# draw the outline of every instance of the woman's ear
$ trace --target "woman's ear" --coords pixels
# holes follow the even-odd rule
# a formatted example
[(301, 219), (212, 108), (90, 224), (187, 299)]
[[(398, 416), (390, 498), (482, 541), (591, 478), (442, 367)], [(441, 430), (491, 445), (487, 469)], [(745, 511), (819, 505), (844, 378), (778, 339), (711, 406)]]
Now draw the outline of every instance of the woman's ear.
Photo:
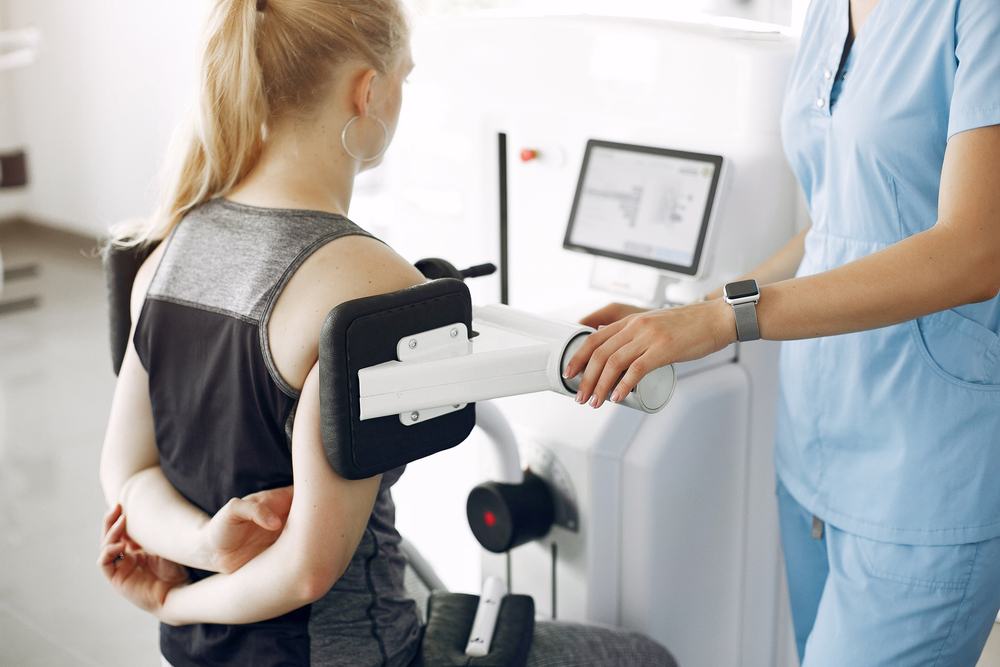
[(353, 79), (353, 84), (351, 98), (355, 115), (363, 117), (367, 115), (372, 104), (373, 90), (374, 82), (377, 74), (375, 70), (369, 68), (358, 71)]

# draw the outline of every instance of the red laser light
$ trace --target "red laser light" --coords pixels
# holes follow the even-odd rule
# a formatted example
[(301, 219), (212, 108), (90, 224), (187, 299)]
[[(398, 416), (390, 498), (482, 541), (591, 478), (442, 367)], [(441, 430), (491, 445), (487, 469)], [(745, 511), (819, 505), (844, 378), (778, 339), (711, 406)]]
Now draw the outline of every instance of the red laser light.
[(483, 519), (485, 523), (488, 527), (494, 526), (496, 522), (496, 518), (495, 514), (491, 511), (486, 511), (484, 514)]

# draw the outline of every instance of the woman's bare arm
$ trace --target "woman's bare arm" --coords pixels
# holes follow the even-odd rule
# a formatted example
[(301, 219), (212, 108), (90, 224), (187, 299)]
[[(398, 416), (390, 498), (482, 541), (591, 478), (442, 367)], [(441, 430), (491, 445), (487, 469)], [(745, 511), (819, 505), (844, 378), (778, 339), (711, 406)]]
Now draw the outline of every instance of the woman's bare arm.
[[(424, 281), (421, 274), (381, 243), (364, 237), (347, 237), (322, 248), (299, 269), (275, 307), (270, 334), (276, 365), (289, 382), (303, 386), (293, 430), (293, 474), (295, 489), (288, 518), (277, 541), (232, 575), (219, 575), (172, 592), (161, 610), (152, 610), (171, 623), (212, 622), (240, 623), (268, 619), (296, 608), (324, 594), (347, 567), (367, 523), (379, 484), (378, 478), (353, 482), (338, 477), (327, 462), (320, 438), (316, 358), (321, 323), (331, 308), (348, 299), (388, 292)], [(145, 425), (145, 430), (130, 430), (121, 437), (109, 435), (101, 470), (110, 504), (120, 495), (124, 498), (130, 536), (147, 550), (174, 560), (212, 560), (205, 547), (207, 517), (167, 484), (157, 465), (148, 465), (155, 450), (146, 376), (133, 349), (126, 356), (123, 371), (121, 421)], [(125, 374), (126, 363), (138, 366), (134, 374)]]
[[(276, 516), (283, 519), (289, 493), (277, 490), (232, 500), (221, 512), (212, 518), (181, 496), (161, 472), (154, 434), (147, 375), (138, 358), (131, 337), (118, 381), (101, 462), (101, 477), (107, 502), (112, 507), (120, 501), (128, 518), (129, 536), (150, 552), (182, 564), (212, 571), (231, 572), (276, 539), (279, 526), (269, 523)], [(271, 321), (271, 349), (279, 370), (292, 386), (301, 387), (317, 358), (319, 334), (322, 322), (329, 310), (344, 300), (400, 289), (424, 281), (420, 273), (382, 243), (366, 237), (346, 237), (319, 249), (295, 274), (276, 305)], [(147, 289), (162, 253), (162, 244), (139, 271), (132, 292), (132, 320), (137, 323)], [(241, 543), (229, 544), (220, 552), (220, 531), (231, 537), (249, 533), (255, 525), (260, 527)], [(231, 524), (242, 521), (238, 532)]]
[(355, 481), (340, 478), (327, 461), (321, 439), (319, 422), (318, 366), (314, 366), (307, 378), (296, 414), (292, 449), (295, 495), (284, 531), (273, 545), (234, 573), (215, 575), (197, 583), (171, 589), (156, 615), (163, 622), (174, 625), (197, 623), (248, 623), (276, 617), (314, 601), (326, 593), (348, 566), (366, 527), (382, 476)]
[[(843, 334), (893, 325), (947, 309), (994, 298), (1000, 290), (1000, 169), (1000, 125), (959, 133), (950, 139), (945, 156), (939, 194), (939, 219), (932, 228), (841, 267), (811, 276), (787, 280), (762, 287), (757, 312), (761, 337), (777, 341)], [(691, 306), (630, 316), (593, 334), (572, 359), (567, 370), (570, 378), (585, 368), (578, 399), (599, 406), (611, 392), (623, 397), (647, 372), (666, 364), (696, 358), (725, 347), (736, 340), (734, 310), (720, 298)]]

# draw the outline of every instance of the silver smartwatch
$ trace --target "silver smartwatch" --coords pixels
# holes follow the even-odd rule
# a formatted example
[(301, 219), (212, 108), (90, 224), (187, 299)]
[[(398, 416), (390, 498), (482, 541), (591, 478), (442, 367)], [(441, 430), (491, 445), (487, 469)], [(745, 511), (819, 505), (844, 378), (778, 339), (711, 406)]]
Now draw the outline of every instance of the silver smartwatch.
[(735, 315), (738, 342), (760, 340), (759, 329), (756, 313), (756, 305), (759, 300), (760, 294), (756, 281), (751, 279), (726, 284), (724, 288), (724, 297), (726, 302), (733, 306)]

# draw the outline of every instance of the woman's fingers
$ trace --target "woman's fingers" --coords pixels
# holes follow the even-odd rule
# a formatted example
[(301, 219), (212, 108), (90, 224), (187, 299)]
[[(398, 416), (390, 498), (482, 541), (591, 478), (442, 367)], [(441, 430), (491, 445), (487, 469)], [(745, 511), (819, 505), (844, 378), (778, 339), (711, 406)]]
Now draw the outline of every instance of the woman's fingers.
[(123, 542), (125, 531), (125, 519), (124, 515), (119, 515), (116, 521), (105, 531), (101, 544), (101, 548), (111, 543)]
[(101, 534), (102, 540), (121, 515), (122, 513), (122, 508), (120, 504), (117, 504), (109, 509), (104, 515), (102, 523), (102, 530)]
[(226, 520), (232, 523), (243, 521), (254, 523), (268, 530), (275, 530), (281, 527), (281, 520), (265, 505), (255, 500), (240, 498), (233, 498), (226, 504)]
[(137, 559), (135, 554), (127, 552), (124, 541), (110, 543), (104, 546), (99, 553), (97, 565), (107, 579), (111, 581), (117, 577), (121, 579), (127, 578), (135, 568), (137, 564)]
[(244, 500), (255, 501), (278, 516), (279, 520), (287, 517), (292, 503), (294, 490), (294, 486), (286, 486), (254, 493), (244, 497)]

